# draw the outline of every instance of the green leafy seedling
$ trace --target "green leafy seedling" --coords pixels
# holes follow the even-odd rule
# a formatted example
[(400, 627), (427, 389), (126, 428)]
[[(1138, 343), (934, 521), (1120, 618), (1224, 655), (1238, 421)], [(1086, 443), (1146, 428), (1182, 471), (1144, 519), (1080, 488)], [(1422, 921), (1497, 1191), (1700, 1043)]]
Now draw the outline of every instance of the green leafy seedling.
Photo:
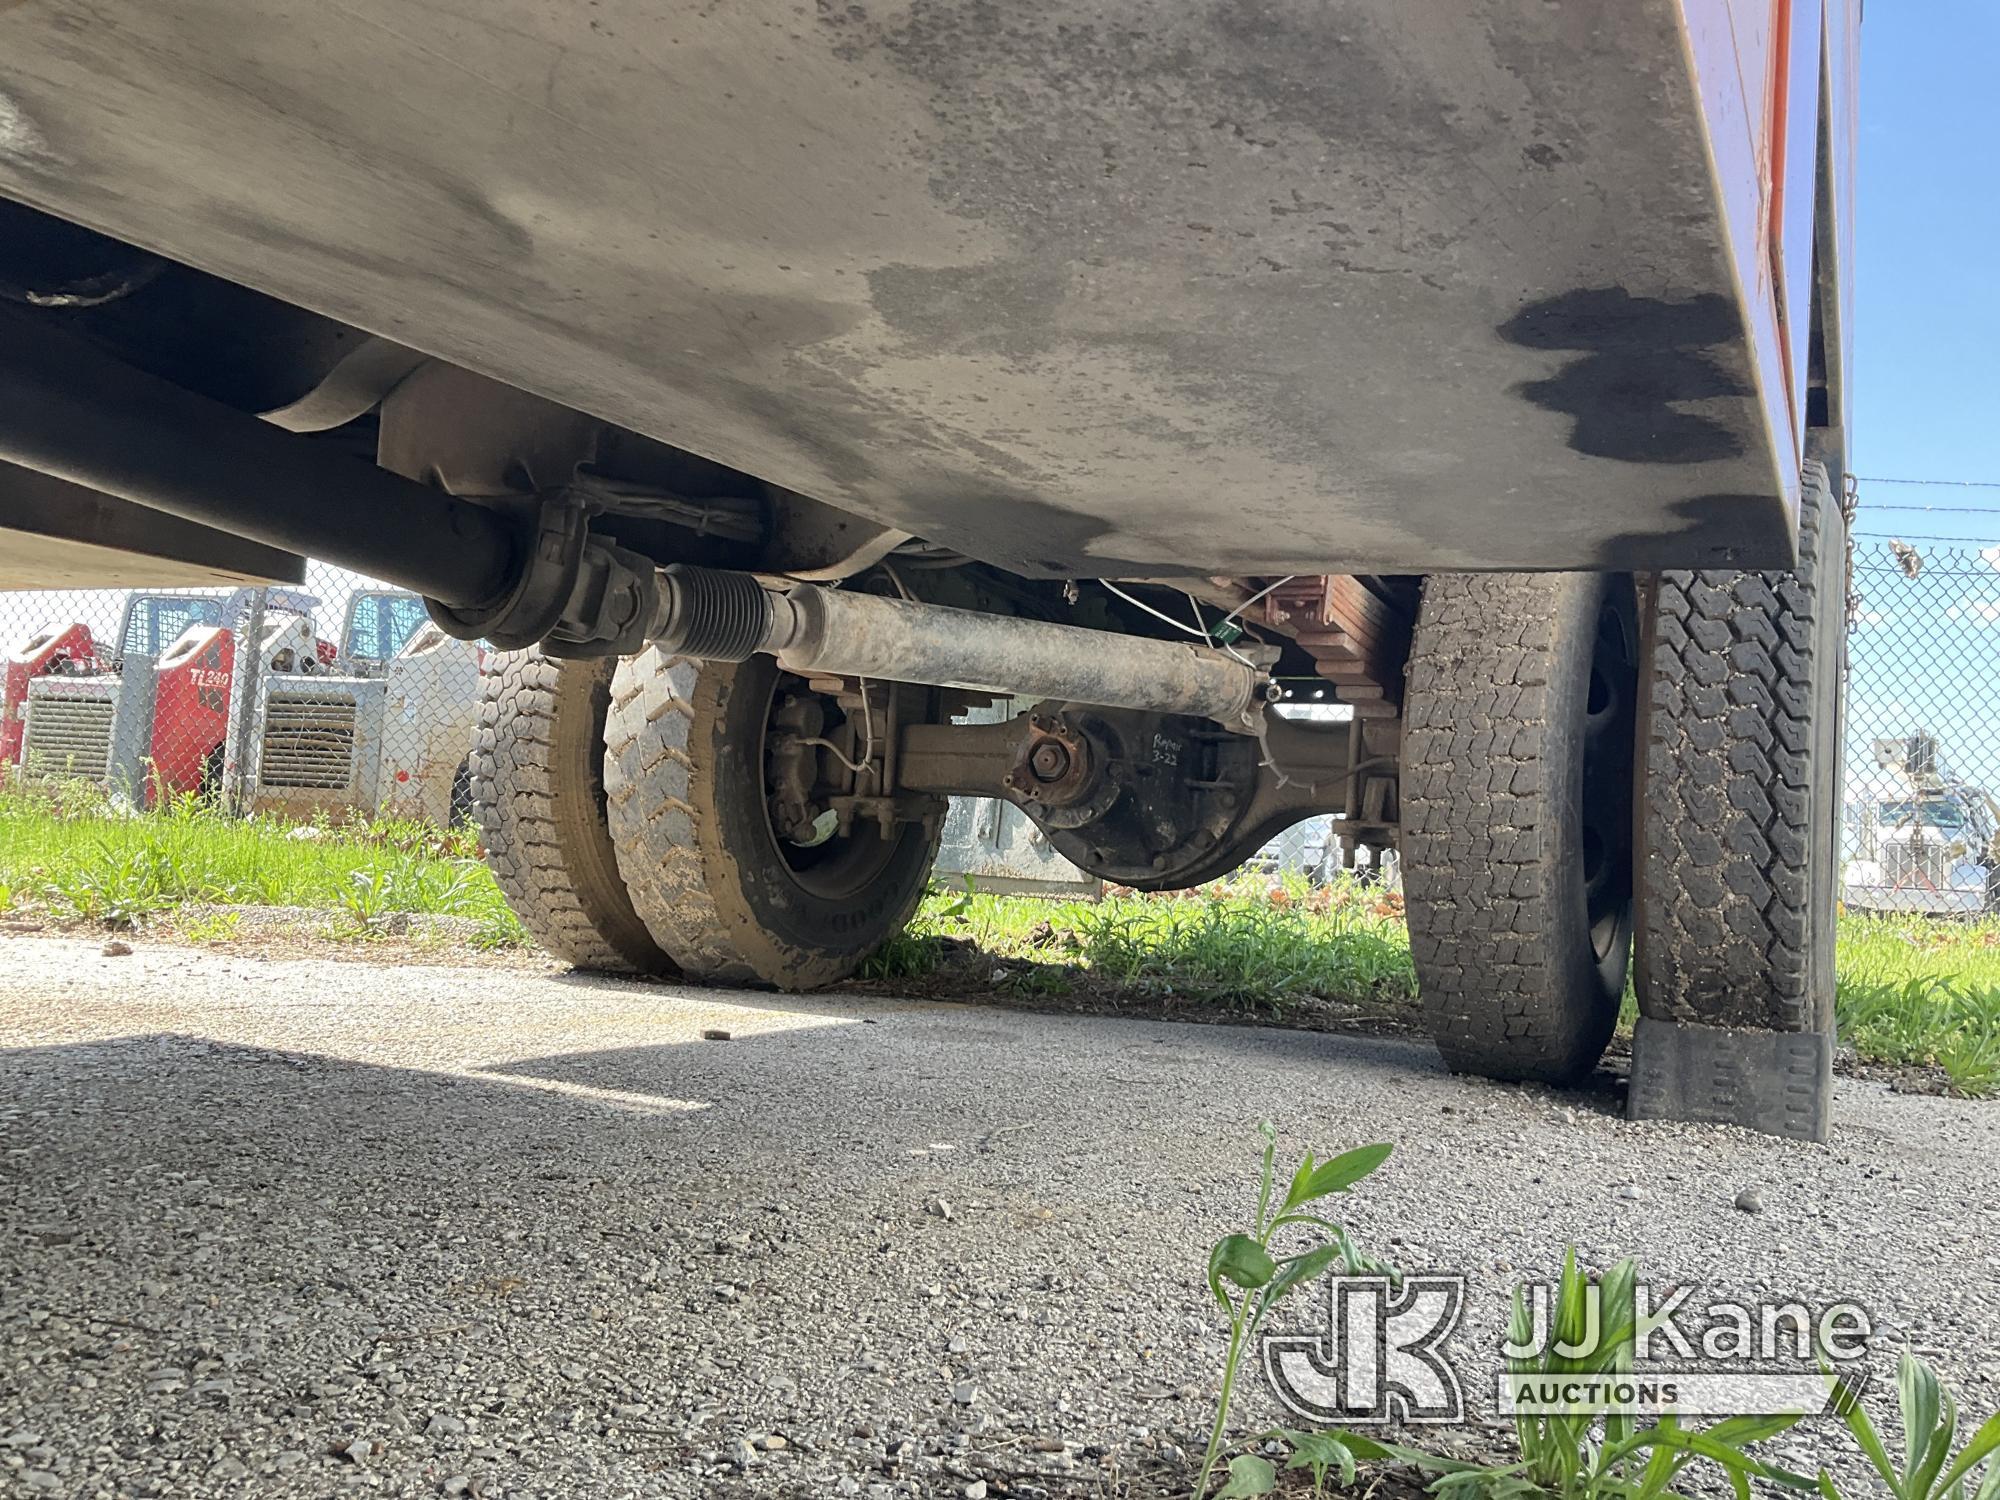
[(1278, 1434), (1290, 1451), (1285, 1467), (1287, 1471), (1309, 1470), (1312, 1480), (1314, 1497), (1322, 1496), (1329, 1472), (1339, 1472), (1341, 1487), (1350, 1487), (1355, 1483), (1357, 1468), (1355, 1454), (1339, 1437), (1330, 1432), (1308, 1432), (1286, 1429)]
[[(1343, 1227), (1311, 1209), (1319, 1200), (1346, 1191), (1381, 1166), (1393, 1149), (1386, 1143), (1360, 1147), (1323, 1161), (1308, 1152), (1296, 1169), (1281, 1201), (1272, 1203), (1276, 1184), (1276, 1129), (1267, 1121), (1258, 1127), (1264, 1143), (1256, 1217), (1250, 1231), (1227, 1234), (1212, 1245), (1207, 1262), (1207, 1285), (1230, 1324), (1221, 1392), (1195, 1495), (1205, 1496), (1223, 1445), (1243, 1359), (1271, 1308), (1295, 1287), (1311, 1282), (1338, 1265), (1352, 1274), (1388, 1269), (1357, 1248)], [(1228, 1480), (1217, 1498), (1270, 1493), (1276, 1474), (1269, 1462), (1250, 1454), (1232, 1460)], [(1314, 1232), (1302, 1248), (1285, 1254), (1274, 1249), (1275, 1240), (1287, 1230), (1296, 1242), (1304, 1231)]]
[(1252, 1454), (1240, 1454), (1230, 1460), (1224, 1485), (1217, 1493), (1216, 1500), (1241, 1500), (1270, 1494), (1276, 1486), (1276, 1470), (1266, 1458)]
[[(1898, 1400), (1904, 1435), (1904, 1456), (1900, 1466), (1893, 1459), (1853, 1390), (1836, 1381), (1833, 1405), (1896, 1500), (2000, 1500), (2000, 1462), (1988, 1463), (1983, 1475), (1975, 1484), (1971, 1472), (2000, 1448), (2000, 1412), (1988, 1417), (1954, 1458), (1950, 1452), (1957, 1437), (1958, 1409), (1932, 1366), (1905, 1350), (1899, 1359), (1897, 1377)], [(1825, 1500), (1840, 1500), (1837, 1486), (1823, 1468), (1816, 1483)]]

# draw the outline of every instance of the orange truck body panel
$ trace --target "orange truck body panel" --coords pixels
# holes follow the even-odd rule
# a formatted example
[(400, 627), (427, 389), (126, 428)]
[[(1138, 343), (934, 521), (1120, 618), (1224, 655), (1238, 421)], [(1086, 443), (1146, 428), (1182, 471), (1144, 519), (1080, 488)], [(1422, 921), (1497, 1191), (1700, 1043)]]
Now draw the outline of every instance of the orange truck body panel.
[[(1828, 342), (1829, 426), (1845, 426), (1848, 355), (1847, 249), (1851, 242), (1856, 46), (1860, 21), (1860, 0), (1682, 0), (1692, 67), (1706, 124), (1732, 263), (1749, 323), (1761, 400), (1772, 430), (1789, 436), (1793, 471), (1802, 459), (1815, 300), (1823, 285), (1839, 288), (1820, 330)], [(1830, 192), (1819, 192), (1823, 162)], [(1830, 231), (1823, 242), (1815, 231), (1822, 223)], [(1816, 266), (1822, 253), (1837, 264)]]

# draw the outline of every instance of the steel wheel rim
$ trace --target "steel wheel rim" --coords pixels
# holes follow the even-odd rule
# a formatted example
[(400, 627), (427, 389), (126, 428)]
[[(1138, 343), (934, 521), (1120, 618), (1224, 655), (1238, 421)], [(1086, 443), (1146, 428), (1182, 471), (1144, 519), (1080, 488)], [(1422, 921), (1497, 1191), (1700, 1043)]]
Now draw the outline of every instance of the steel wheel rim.
[[(793, 884), (805, 894), (826, 901), (850, 900), (867, 890), (889, 869), (902, 842), (902, 835), (884, 838), (874, 819), (856, 819), (849, 833), (835, 832), (823, 842), (806, 846), (784, 836), (773, 817), (774, 791), (770, 759), (774, 716), (784, 695), (795, 694), (829, 702), (827, 695), (814, 693), (804, 679), (780, 669), (774, 673), (763, 703), (757, 750), (765, 834)], [(822, 758), (829, 753), (821, 748), (815, 753)]]

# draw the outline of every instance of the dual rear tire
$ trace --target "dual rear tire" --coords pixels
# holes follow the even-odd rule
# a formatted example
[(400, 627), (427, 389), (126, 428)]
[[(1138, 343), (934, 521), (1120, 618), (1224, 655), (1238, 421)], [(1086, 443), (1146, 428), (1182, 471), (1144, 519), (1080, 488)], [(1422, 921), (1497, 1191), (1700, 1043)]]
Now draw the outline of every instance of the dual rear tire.
[(1831, 1044), (1846, 590), (1844, 521), (1821, 464), (1806, 466), (1796, 569), (1675, 571), (1630, 582), (1608, 575), (1438, 575), (1427, 579), (1405, 692), (1402, 853), (1413, 951), (1426, 1017), (1449, 1066), (1498, 1078), (1570, 1083), (1594, 1067), (1618, 1019), (1628, 964), (1640, 1008), (1631, 1096), (1634, 1114), (1740, 1122), (1793, 1135), (1824, 1136)]
[(814, 696), (809, 685), (761, 654), (741, 663), (699, 663), (651, 648), (618, 665), (607, 721), (605, 763), (608, 823), (627, 890), (647, 929), (686, 975), (704, 980), (807, 989), (850, 977), (880, 944), (903, 928), (925, 891), (941, 832), (941, 817), (896, 823), (890, 833), (862, 817), (804, 842), (782, 835), (773, 816), (771, 790), (777, 776), (774, 716), (794, 713)]
[(1412, 948), (1426, 1020), (1449, 1066), (1514, 1080), (1570, 1081), (1594, 1066), (1615, 1026), (1627, 972), (1632, 920), (1631, 773), (1638, 648), (1636, 607), (1630, 580), (1602, 573), (1528, 575), (1436, 575), (1427, 579), (1405, 693), (1400, 845)]
[(558, 660), (532, 650), (502, 654), (488, 664), (468, 780), (483, 849), (512, 909), (542, 948), (579, 968), (799, 989), (845, 979), (907, 922), (927, 883), (941, 827), (938, 818), (900, 824), (888, 839), (870, 822), (804, 846), (778, 836), (769, 814), (766, 769), (768, 723), (782, 696), (808, 691), (767, 657), (740, 664), (697, 663), (649, 650), (627, 660)]
[(576, 967), (616, 973), (671, 974), (674, 967), (634, 909), (619, 869), (607, 822), (602, 748), (614, 666), (609, 660), (561, 660), (532, 649), (495, 654), (485, 665), (473, 749), (467, 760), (470, 799), (485, 858), (514, 914), (539, 947)]

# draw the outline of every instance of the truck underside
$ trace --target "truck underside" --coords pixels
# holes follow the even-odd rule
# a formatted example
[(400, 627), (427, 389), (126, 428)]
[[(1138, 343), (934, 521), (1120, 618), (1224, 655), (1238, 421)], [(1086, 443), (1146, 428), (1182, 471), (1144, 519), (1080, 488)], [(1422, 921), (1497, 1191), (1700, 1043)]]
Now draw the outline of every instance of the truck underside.
[[(1146, 889), (1219, 876), (1289, 821), (1331, 811), (1349, 848), (1404, 845), (1419, 971), (1447, 1059), (1505, 1077), (1571, 1078), (1597, 1061), (1636, 940), (1648, 1025), (1633, 1107), (1824, 1133), (1826, 801), (1833, 771), (1844, 380), (1842, 127), (1853, 18), (1753, 0), (1650, 0), (1618, 10), (1507, 0), (1442, 10), (1376, 0), (1212, 6), (910, 4), (681, 10), (637, 1), (315, 5), (184, 1), (0, 10), (0, 450), (1, 585), (188, 575), (285, 578), (311, 553), (420, 592), (443, 630), (523, 655), (493, 667), (470, 771), (496, 870), (543, 940), (580, 961), (800, 986), (840, 978), (903, 919), (926, 877), (944, 795), (1006, 796), (1083, 868)], [(1756, 916), (1711, 944), (1699, 911), (1756, 867)], [(1742, 1088), (1710, 1064), (1781, 1040)], [(1036, 707), (997, 725), (962, 718), (1008, 698)], [(1287, 716), (1301, 702), (1345, 705), (1337, 726)]]
[(1780, 564), (1792, 552), (1798, 458), (1771, 266), (1742, 277), (1725, 171), (1735, 144), (1703, 109), (1761, 113), (1763, 91), (1696, 75), (1702, 7), (1657, 0), (1618, 8), (1496, 0), (1435, 11), (1384, 1), (1173, 8), (1135, 3), (661, 8), (635, 0), (596, 4), (176, 4), (13, 7), (0, 21), (0, 193), (825, 502), (1024, 574), (1086, 577)]

